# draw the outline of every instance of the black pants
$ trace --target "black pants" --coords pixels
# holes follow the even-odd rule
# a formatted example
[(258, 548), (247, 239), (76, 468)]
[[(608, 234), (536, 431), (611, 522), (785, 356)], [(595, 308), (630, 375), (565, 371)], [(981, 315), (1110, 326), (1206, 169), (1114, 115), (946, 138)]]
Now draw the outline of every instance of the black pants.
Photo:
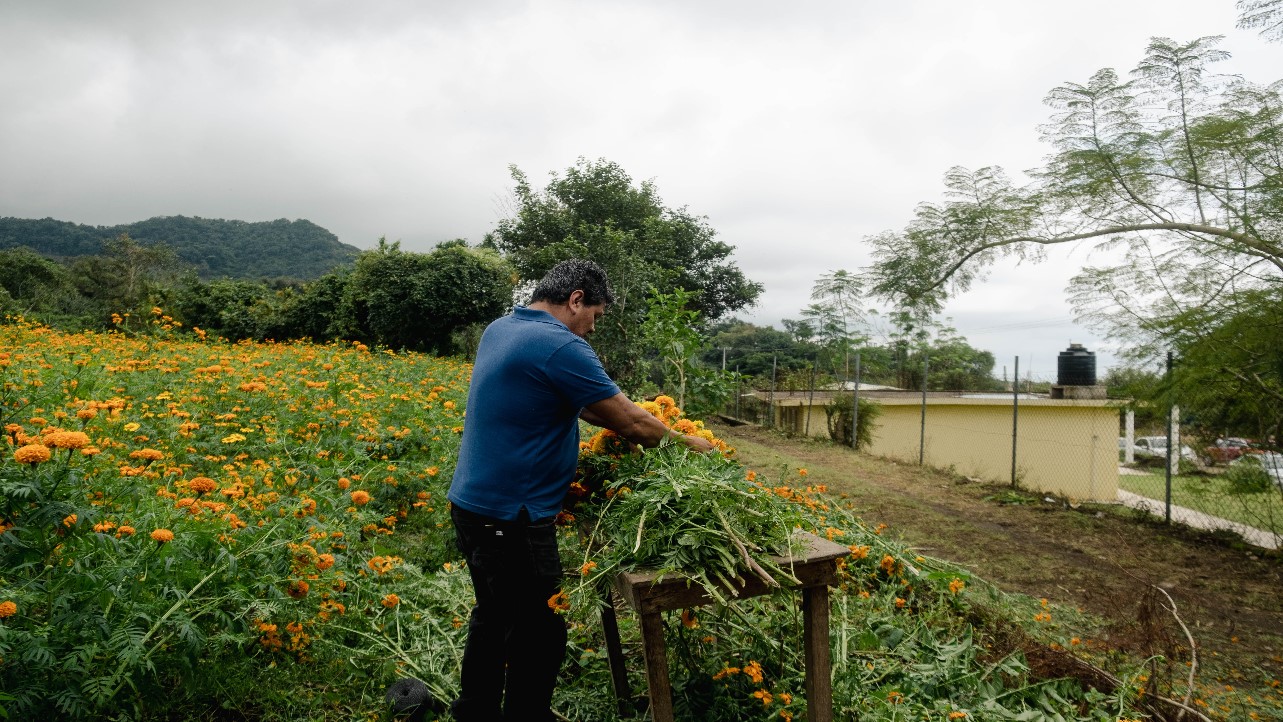
[(513, 522), (499, 521), (452, 506), (451, 513), (457, 544), (467, 563), (476, 595), (461, 670), (461, 693), (450, 712), (458, 722), (551, 721), (550, 701), (565, 653), (567, 635), (565, 621), (548, 606), (548, 599), (560, 590), (562, 571), (557, 546), (556, 529), (550, 520), (533, 524), (523, 519)]

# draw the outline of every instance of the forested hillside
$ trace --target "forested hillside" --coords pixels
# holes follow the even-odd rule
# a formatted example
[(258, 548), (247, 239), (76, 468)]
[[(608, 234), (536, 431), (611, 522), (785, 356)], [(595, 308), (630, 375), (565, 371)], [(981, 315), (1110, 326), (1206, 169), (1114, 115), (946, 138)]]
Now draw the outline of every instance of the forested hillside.
[(50, 219), (0, 218), (0, 250), (25, 246), (45, 256), (62, 259), (103, 253), (103, 240), (126, 234), (144, 246), (162, 243), (173, 249), (180, 261), (193, 265), (202, 279), (226, 278), (243, 279), (283, 277), (304, 280), (316, 278), (343, 264), (351, 263), (361, 250), (340, 242), (333, 233), (307, 220), (254, 222), (179, 216), (170, 216), (114, 226), (91, 226)]

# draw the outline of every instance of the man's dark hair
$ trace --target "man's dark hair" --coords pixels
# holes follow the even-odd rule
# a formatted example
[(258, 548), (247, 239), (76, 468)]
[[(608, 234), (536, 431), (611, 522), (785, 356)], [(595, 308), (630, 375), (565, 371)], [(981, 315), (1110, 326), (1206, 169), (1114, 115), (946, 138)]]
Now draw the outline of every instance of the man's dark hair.
[(539, 282), (531, 295), (531, 303), (543, 301), (558, 304), (566, 302), (575, 290), (582, 290), (584, 303), (590, 306), (613, 303), (614, 299), (605, 271), (593, 261), (582, 259), (569, 259), (554, 266)]

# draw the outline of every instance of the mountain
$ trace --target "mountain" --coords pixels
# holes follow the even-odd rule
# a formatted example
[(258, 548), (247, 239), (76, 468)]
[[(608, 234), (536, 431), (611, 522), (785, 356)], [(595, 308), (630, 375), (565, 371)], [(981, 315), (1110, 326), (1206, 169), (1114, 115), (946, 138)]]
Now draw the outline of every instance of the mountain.
[(164, 243), (174, 250), (179, 258), (193, 266), (202, 279), (227, 278), (241, 279), (286, 278), (307, 280), (319, 277), (339, 266), (351, 263), (362, 249), (340, 242), (333, 233), (307, 220), (252, 222), (179, 216), (168, 216), (115, 226), (90, 226), (51, 219), (0, 218), (0, 250), (24, 245), (43, 255), (61, 259), (102, 253), (102, 240), (126, 234), (144, 246)]

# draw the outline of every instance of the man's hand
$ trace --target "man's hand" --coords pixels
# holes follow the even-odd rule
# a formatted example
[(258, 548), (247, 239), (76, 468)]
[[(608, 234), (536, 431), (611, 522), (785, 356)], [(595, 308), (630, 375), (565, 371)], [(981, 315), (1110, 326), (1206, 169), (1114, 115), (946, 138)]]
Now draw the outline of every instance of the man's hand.
[(686, 444), (688, 448), (701, 453), (705, 453), (715, 451), (716, 447), (706, 439), (702, 437), (694, 435), (684, 435), (682, 438), (682, 443)]

